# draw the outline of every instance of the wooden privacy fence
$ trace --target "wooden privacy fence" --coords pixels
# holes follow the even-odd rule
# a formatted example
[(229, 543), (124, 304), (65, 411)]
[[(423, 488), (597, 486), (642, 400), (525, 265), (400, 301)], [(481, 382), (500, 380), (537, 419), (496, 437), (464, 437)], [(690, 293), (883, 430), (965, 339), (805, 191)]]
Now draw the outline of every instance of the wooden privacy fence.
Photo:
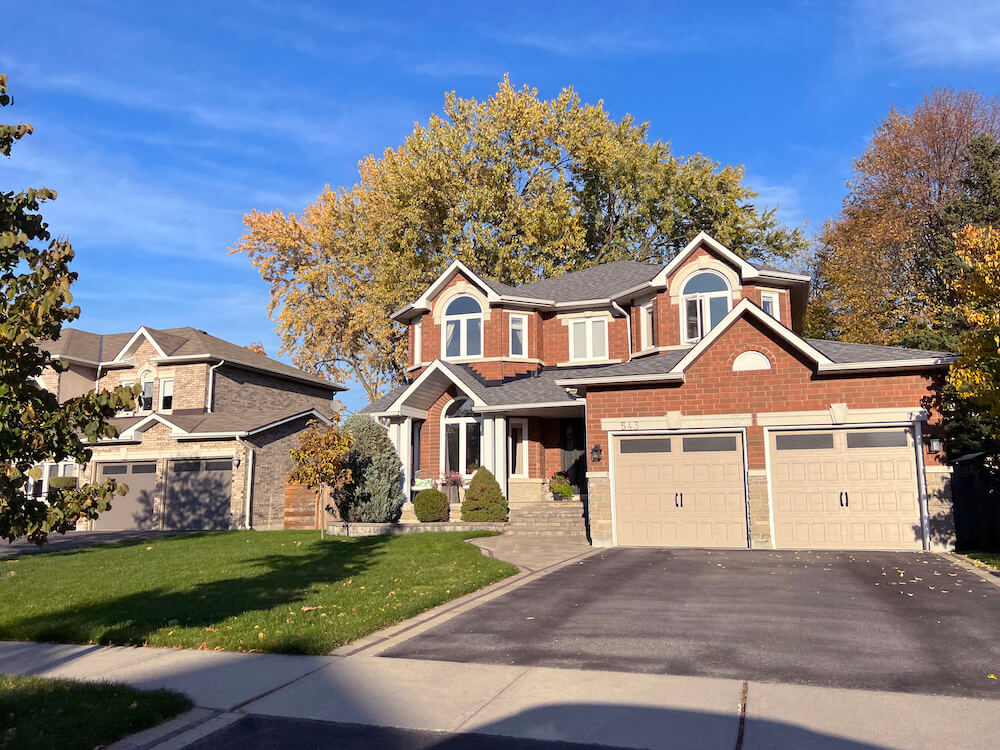
[(325, 487), (319, 490), (314, 490), (305, 485), (293, 483), (286, 475), (286, 481), (284, 497), (284, 528), (299, 530), (319, 529), (323, 528), (323, 524), (337, 519), (336, 511), (327, 514), (324, 510), (325, 506), (330, 505), (330, 489)]
[(980, 453), (954, 460), (951, 484), (956, 529), (957, 545), (959, 549), (987, 551), (1000, 551), (1000, 476), (995, 469), (991, 470), (990, 465), (999, 459)]

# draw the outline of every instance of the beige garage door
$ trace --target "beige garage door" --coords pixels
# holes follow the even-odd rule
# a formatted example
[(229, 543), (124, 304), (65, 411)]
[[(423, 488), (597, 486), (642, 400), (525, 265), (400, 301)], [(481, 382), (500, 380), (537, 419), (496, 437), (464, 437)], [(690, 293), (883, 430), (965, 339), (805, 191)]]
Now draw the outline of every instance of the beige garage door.
[(621, 437), (615, 440), (614, 457), (615, 492), (615, 521), (618, 544), (642, 546), (748, 547), (742, 437), (738, 434), (698, 434), (686, 435)]
[(771, 433), (770, 440), (771, 484), (776, 547), (784, 548), (887, 549), (921, 549), (922, 543), (913, 435), (910, 428), (871, 428), (810, 431), (783, 431)]

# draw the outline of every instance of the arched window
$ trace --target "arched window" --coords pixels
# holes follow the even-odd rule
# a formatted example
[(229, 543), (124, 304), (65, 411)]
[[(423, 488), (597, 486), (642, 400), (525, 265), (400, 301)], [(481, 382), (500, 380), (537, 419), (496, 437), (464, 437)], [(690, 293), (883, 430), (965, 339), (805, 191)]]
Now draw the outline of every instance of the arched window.
[(152, 371), (148, 370), (142, 372), (139, 379), (142, 390), (141, 394), (138, 398), (138, 410), (145, 412), (151, 411), (153, 407), (153, 401), (154, 379)]
[(443, 347), (446, 358), (468, 358), (482, 356), (482, 324), (483, 312), (480, 303), (472, 296), (464, 295), (456, 298), (449, 303), (445, 311), (443, 333), (444, 340)]
[(683, 329), (686, 343), (697, 342), (725, 317), (731, 307), (732, 295), (727, 281), (720, 275), (707, 271), (696, 274), (687, 281), (682, 291), (682, 301)]
[(442, 418), (445, 447), (444, 454), (444, 471), (449, 472), (459, 472), (465, 475), (472, 475), (481, 464), (481, 422), (471, 408), (471, 403), (466, 399), (460, 399), (452, 402), (444, 412)]

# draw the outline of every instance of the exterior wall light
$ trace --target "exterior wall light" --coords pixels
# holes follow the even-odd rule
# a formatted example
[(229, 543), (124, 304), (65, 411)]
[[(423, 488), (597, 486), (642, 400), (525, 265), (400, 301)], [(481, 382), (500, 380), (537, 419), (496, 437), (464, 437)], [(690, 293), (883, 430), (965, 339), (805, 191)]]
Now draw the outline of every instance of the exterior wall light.
[(602, 458), (602, 448), (600, 444), (595, 444), (592, 448), (590, 452), (591, 459), (592, 463), (599, 463)]
[(237, 455), (233, 457), (232, 461), (233, 467), (234, 469), (238, 469), (241, 464), (241, 457)]
[(929, 448), (930, 452), (935, 453), (941, 452), (943, 448), (943, 444), (941, 438), (933, 437), (929, 439)]

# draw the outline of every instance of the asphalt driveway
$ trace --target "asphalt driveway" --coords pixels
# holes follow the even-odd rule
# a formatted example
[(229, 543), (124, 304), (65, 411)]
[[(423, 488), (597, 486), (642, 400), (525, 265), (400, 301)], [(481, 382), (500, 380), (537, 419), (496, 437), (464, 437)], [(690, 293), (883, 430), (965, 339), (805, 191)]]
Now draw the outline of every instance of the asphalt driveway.
[(383, 656), (484, 663), (545, 666), (701, 676), (1000, 699), (1000, 663), (1000, 589), (976, 573), (931, 553), (738, 551), (609, 549), (545, 575), (382, 652)]
[(74, 531), (63, 534), (51, 534), (45, 544), (40, 546), (22, 539), (12, 543), (0, 539), (0, 558), (15, 556), (53, 550), (66, 551), (103, 544), (110, 544), (178, 533), (174, 531), (142, 530), (120, 530), (118, 531)]

